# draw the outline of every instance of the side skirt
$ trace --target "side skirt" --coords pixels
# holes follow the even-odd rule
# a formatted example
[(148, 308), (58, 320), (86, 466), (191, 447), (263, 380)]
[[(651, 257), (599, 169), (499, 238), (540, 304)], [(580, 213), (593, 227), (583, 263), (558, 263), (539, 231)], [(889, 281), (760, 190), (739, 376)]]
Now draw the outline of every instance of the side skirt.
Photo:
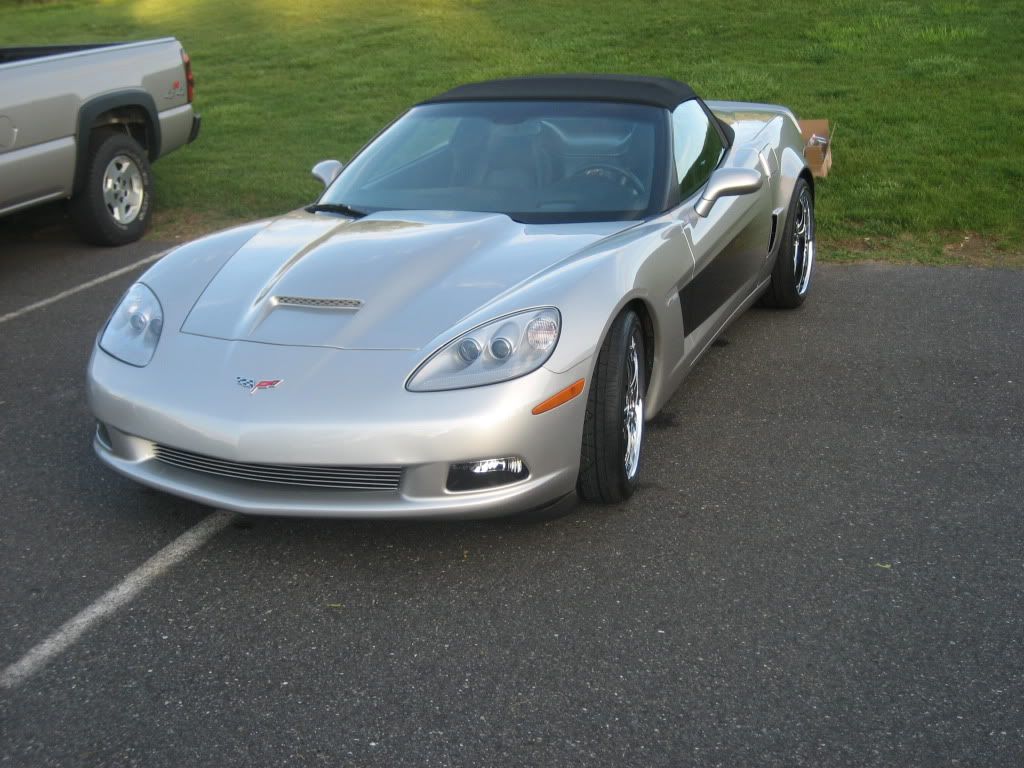
[(704, 354), (727, 328), (745, 311), (753, 305), (768, 286), (770, 282), (770, 275), (757, 285), (748, 295), (729, 315), (709, 337), (702, 347), (687, 362), (681, 361), (673, 371), (672, 377), (678, 379), (664, 390), (665, 394), (659, 403), (647, 410), (645, 414), (645, 421), (649, 421), (655, 417), (676, 392), (687, 376)]
[(770, 282), (770, 277), (757, 285), (747, 297), (736, 308), (719, 327), (708, 339), (703, 346), (693, 357), (687, 367), (687, 371), (693, 368), (698, 361), (719, 336), (745, 311), (753, 305), (768, 286)]

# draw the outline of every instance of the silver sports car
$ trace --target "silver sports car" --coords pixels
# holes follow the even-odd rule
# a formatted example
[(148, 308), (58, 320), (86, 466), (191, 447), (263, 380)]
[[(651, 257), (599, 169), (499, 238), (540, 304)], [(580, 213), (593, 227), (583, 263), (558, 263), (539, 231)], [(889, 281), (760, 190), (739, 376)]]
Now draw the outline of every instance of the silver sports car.
[(250, 513), (363, 517), (482, 516), (541, 508), (576, 495), (590, 502), (619, 503), (635, 490), (642, 467), (644, 428), (727, 324), (758, 299), (774, 307), (797, 307), (807, 295), (815, 257), (814, 182), (803, 158), (801, 134), (790, 110), (773, 105), (703, 101), (685, 84), (661, 78), (598, 75), (519, 78), (464, 85), (412, 107), (376, 137), (347, 164), (325, 160), (312, 171), (327, 187), (317, 203), (283, 216), (230, 229), (177, 247), (152, 267), (126, 293), (97, 339), (88, 370), (88, 394), (97, 421), (94, 448), (106, 465), (142, 483), (214, 506)]

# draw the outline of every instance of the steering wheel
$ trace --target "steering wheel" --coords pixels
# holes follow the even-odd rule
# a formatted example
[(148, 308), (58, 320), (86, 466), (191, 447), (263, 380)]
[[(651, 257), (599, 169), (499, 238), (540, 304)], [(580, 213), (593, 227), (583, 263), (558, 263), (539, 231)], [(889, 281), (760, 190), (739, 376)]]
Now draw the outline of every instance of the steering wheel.
[(646, 187), (636, 175), (627, 169), (604, 164), (595, 164), (581, 169), (573, 173), (570, 178), (574, 179), (581, 176), (589, 178), (598, 178), (621, 187), (627, 188), (633, 198), (638, 198), (644, 195), (646, 191)]

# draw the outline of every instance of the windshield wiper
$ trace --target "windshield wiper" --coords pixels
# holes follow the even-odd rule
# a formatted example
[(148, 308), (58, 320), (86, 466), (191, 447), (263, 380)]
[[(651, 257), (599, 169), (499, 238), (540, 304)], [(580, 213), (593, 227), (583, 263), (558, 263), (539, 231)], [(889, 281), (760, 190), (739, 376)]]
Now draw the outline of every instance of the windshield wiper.
[(310, 213), (321, 212), (337, 213), (357, 218), (361, 218), (367, 215), (367, 212), (347, 205), (342, 203), (318, 203), (308, 206), (305, 210)]

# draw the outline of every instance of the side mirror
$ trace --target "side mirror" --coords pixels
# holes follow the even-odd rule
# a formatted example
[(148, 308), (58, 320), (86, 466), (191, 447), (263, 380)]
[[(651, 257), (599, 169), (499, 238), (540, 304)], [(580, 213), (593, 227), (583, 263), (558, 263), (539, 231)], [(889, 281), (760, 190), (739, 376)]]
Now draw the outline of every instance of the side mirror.
[(321, 161), (314, 166), (311, 171), (312, 176), (322, 182), (325, 187), (329, 186), (337, 177), (344, 168), (344, 164), (337, 160), (330, 159)]
[(697, 214), (702, 217), (707, 217), (716, 201), (722, 197), (752, 193), (760, 189), (764, 180), (760, 170), (747, 168), (724, 168), (716, 171), (712, 174), (700, 198), (694, 207)]

